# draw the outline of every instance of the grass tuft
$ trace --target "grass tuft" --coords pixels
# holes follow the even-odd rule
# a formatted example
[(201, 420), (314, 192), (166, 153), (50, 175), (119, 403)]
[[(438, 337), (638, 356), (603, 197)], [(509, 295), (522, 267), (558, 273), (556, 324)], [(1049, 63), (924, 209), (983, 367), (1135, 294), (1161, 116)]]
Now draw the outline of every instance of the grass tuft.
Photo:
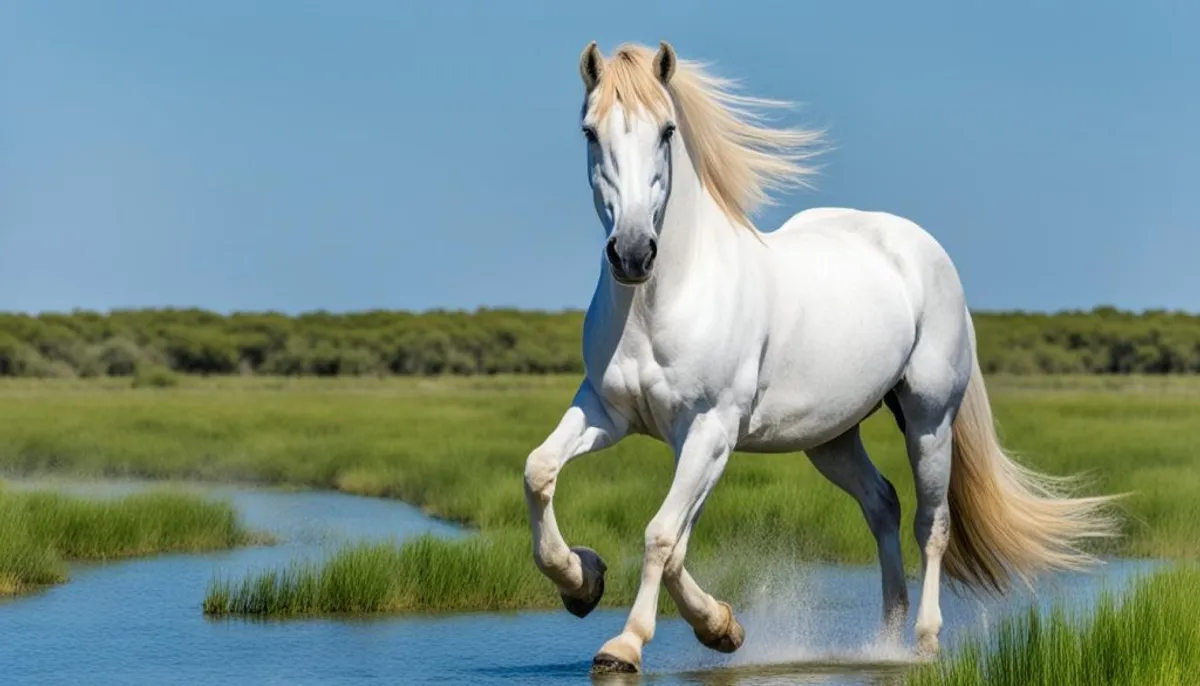
[(131, 383), (131, 388), (171, 388), (179, 385), (180, 375), (165, 366), (157, 365), (147, 365), (138, 368)]
[(119, 499), (91, 500), (49, 492), (0, 490), (0, 595), (11, 595), (66, 581), (68, 577), (65, 560), (108, 560), (135, 557), (165, 552), (190, 552), (229, 548), (266, 539), (244, 530), (233, 507), (229, 503), (208, 501), (196, 496), (163, 492), (130, 495)]
[(1047, 616), (1034, 609), (1002, 623), (993, 639), (978, 638), (967, 641), (953, 656), (919, 667), (908, 675), (906, 686), (1090, 686), (1097, 683), (1112, 686), (1181, 686), (1192, 683), (1200, 667), (1200, 569), (1189, 565), (1137, 580), (1122, 598), (1110, 592), (1103, 595), (1097, 605), (1087, 611), (1090, 620), (1056, 606)]

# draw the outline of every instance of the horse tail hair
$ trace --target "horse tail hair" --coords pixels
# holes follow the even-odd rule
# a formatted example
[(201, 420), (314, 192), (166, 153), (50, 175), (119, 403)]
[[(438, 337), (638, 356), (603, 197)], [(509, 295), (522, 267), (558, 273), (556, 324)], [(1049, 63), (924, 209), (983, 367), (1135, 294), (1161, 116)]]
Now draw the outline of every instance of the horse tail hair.
[(972, 590), (1003, 594), (1009, 590), (1014, 576), (1030, 588), (1037, 573), (1048, 571), (1082, 570), (1099, 562), (1097, 558), (1081, 549), (1080, 544), (1090, 539), (1118, 536), (1118, 524), (1108, 507), (1117, 496), (1073, 497), (1077, 476), (1059, 477), (1042, 474), (1016, 462), (1000, 445), (977, 354), (972, 350), (973, 370), (962, 402), (952, 425), (952, 459), (949, 489), (950, 537), (942, 564), (947, 576)]

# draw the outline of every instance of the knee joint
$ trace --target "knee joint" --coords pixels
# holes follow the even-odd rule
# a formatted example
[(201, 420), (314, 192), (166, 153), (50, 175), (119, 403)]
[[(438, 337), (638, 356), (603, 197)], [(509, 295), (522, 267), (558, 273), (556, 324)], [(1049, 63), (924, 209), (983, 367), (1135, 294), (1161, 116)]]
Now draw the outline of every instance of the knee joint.
[(684, 556), (677, 545), (668, 555), (664, 563), (663, 571), (664, 577), (669, 580), (673, 580), (678, 579), (683, 569), (684, 563)]
[(548, 501), (553, 495), (554, 489), (559, 468), (559, 462), (556, 456), (547, 451), (539, 449), (531, 453), (527, 459), (524, 475), (526, 491), (544, 501)]
[(653, 523), (646, 529), (645, 540), (645, 550), (648, 562), (655, 563), (665, 566), (671, 558), (677, 541), (676, 537), (664, 527)]

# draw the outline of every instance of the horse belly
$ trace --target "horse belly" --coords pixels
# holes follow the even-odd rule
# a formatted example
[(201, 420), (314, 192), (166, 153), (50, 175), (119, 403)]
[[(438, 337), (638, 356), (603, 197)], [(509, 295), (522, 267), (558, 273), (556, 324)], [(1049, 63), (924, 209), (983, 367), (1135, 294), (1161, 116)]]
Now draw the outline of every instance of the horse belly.
[(803, 451), (823, 444), (835, 438), (861, 422), (878, 408), (881, 398), (895, 382), (895, 374), (873, 376), (874, 383), (859, 383), (843, 386), (824, 393), (809, 392), (799, 388), (787, 392), (777, 390), (756, 407), (750, 418), (748, 430), (738, 445), (739, 450), (762, 453)]
[[(815, 265), (792, 278), (789, 285), (798, 293), (821, 293), (821, 297), (798, 298), (795, 305), (786, 305), (776, 315), (783, 324), (774, 329), (760, 377), (760, 393), (740, 448), (751, 451), (776, 452), (803, 450), (825, 443), (861, 422), (877, 408), (883, 396), (899, 382), (916, 339), (915, 317), (899, 276), (880, 260), (860, 256), (842, 261), (831, 259), (824, 267)], [(828, 287), (841, 281), (842, 288)]]

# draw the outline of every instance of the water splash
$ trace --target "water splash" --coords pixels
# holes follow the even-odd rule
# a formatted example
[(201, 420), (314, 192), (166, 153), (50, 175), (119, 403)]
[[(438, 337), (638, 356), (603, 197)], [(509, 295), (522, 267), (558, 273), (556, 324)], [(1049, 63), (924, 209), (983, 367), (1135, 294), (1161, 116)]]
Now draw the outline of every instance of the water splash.
[[(911, 635), (920, 593), (919, 580), (909, 578), (910, 611), (897, 637), (884, 635), (881, 617), (882, 595), (878, 568), (873, 565), (851, 566), (815, 564), (772, 559), (755, 566), (756, 585), (735, 611), (746, 632), (745, 644), (734, 655), (717, 655), (688, 640), (689, 648), (676, 653), (660, 674), (683, 678), (686, 683), (721, 684), (815, 683), (828, 684), (894, 683), (907, 668), (929, 659), (917, 653)], [(1093, 603), (1099, 589), (1152, 563), (1123, 561), (1110, 564), (1106, 575), (1063, 574), (1046, 577), (1036, 593), (1016, 592), (1007, 598), (986, 600), (943, 590), (940, 603), (945, 625), (941, 633), (942, 652), (953, 652), (961, 641), (971, 636), (988, 640), (1000, 620), (1014, 612), (1025, 612), (1031, 604), (1045, 611), (1053, 601), (1084, 609)], [(733, 555), (729, 565), (745, 565), (745, 560)], [(720, 568), (706, 570), (706, 576), (720, 576)]]
[[(820, 566), (785, 563), (772, 566), (754, 590), (741, 617), (748, 638), (745, 646), (727, 661), (730, 667), (791, 663), (835, 663), (858, 664), (907, 663), (916, 660), (915, 654), (900, 636), (885, 635), (880, 618), (881, 597), (877, 580), (874, 584), (852, 583), (845, 585), (858, 589), (849, 595), (838, 590), (837, 575), (847, 575), (847, 569), (831, 570)], [(878, 571), (872, 568), (864, 573), (877, 575)]]
[(745, 644), (733, 655), (719, 655), (696, 645), (676, 655), (673, 667), (664, 670), (696, 683), (875, 683), (921, 660), (901, 636), (888, 636), (883, 633), (878, 569), (872, 566), (852, 567), (812, 564), (776, 559), (767, 563), (755, 573), (756, 585), (735, 611), (746, 632)]

